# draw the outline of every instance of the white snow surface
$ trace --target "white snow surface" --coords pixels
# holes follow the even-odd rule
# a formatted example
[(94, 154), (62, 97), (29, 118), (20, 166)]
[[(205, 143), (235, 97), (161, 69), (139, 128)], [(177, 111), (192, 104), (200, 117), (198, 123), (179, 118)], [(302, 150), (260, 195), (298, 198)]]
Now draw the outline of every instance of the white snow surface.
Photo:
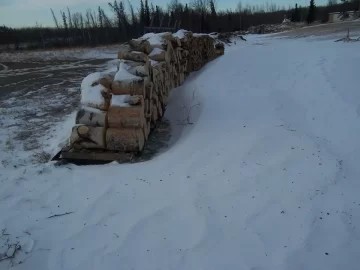
[(159, 48), (154, 48), (149, 55), (149, 57), (156, 55), (158, 55), (162, 53), (163, 52), (165, 51)]
[(189, 32), (188, 31), (183, 29), (178, 30), (175, 34), (174, 32), (173, 36), (178, 38), (181, 39), (185, 38), (186, 37), (185, 34)]
[(165, 33), (147, 33), (141, 37), (141, 39), (148, 40), (150, 44), (154, 46), (158, 45), (162, 45), (164, 42), (164, 40), (160, 35)]
[(125, 62), (120, 62), (119, 69), (115, 76), (114, 81), (119, 81), (128, 82), (136, 80), (142, 80), (142, 78), (134, 75), (129, 72), (128, 73), (129, 66), (124, 63)]
[(104, 98), (102, 94), (102, 92), (106, 92), (107, 90), (105, 87), (100, 84), (99, 85), (99, 80), (107, 74), (111, 73), (111, 69), (103, 72), (95, 72), (90, 74), (84, 78), (81, 84), (81, 99), (80, 103), (85, 106), (93, 107), (97, 107), (104, 103)]
[[(136, 164), (85, 166), (69, 165), (57, 168), (52, 164), (0, 168), (0, 233), (4, 228), (9, 236), (0, 238), (0, 244), (10, 238), (25, 246), (12, 261), (16, 270), (42, 269), (47, 270), (131, 269), (162, 270), (177, 269), (197, 270), (201, 269), (314, 270), (357, 270), (359, 266), (360, 226), (360, 165), (360, 95), (358, 84), (360, 57), (359, 43), (335, 43), (331, 40), (297, 39), (278, 39), (274, 36), (252, 36), (248, 40), (226, 48), (226, 53), (189, 77), (183, 86), (173, 90), (165, 117), (173, 123), (173, 135), (168, 149), (150, 161)], [(191, 107), (190, 119), (193, 125), (176, 125), (185, 118)], [(9, 260), (0, 262), (0, 269), (7, 269)], [(71, 214), (47, 219), (51, 215), (69, 213)]]
[(103, 103), (104, 105), (105, 100), (102, 94), (102, 91), (106, 91), (107, 89), (100, 84), (94, 86), (85, 88), (81, 90), (81, 104), (85, 106), (96, 107), (101, 106)]
[(130, 105), (128, 103), (130, 99), (130, 95), (113, 95), (111, 101), (111, 106), (118, 107), (129, 107)]
[(81, 89), (82, 91), (85, 90), (90, 87), (93, 87), (93, 84), (98, 84), (100, 79), (102, 78), (103, 74), (102, 72), (95, 72), (90, 74), (84, 78), (81, 84)]

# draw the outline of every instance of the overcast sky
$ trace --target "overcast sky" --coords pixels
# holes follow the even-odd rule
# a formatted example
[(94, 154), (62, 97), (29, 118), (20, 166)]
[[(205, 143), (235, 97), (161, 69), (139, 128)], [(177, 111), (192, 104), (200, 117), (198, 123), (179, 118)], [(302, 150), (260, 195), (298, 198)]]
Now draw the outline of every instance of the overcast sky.
[[(5, 25), (13, 27), (28, 26), (33, 26), (37, 23), (44, 26), (54, 26), (50, 9), (51, 7), (57, 16), (60, 15), (60, 10), (65, 10), (68, 6), (71, 10), (71, 12), (79, 12), (86, 11), (87, 8), (95, 9), (99, 6), (103, 7), (108, 14), (110, 11), (107, 4), (110, 0), (0, 0), (0, 25)], [(287, 7), (296, 3), (300, 5), (308, 5), (309, 0), (242, 0), (243, 5), (248, 3), (253, 4), (275, 3)], [(217, 9), (235, 9), (239, 0), (217, 0)], [(152, 0), (151, 2), (155, 5), (166, 7), (169, 0)], [(130, 0), (136, 8), (138, 8), (140, 0)], [(317, 5), (325, 3), (327, 0), (316, 0)], [(183, 4), (190, 1), (182, 0)]]

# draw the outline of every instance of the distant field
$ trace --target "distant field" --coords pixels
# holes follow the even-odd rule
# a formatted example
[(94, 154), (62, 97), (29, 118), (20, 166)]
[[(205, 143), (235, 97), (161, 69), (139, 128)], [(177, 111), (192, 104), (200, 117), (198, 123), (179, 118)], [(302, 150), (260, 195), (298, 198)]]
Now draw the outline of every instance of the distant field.
[(277, 34), (275, 35), (279, 36), (290, 37), (290, 38), (305, 37), (314, 35), (315, 36), (323, 36), (332, 34), (346, 35), (348, 28), (350, 31), (350, 36), (351, 34), (359, 36), (360, 30), (360, 20), (355, 20), (357, 21), (352, 21), (336, 23), (323, 24), (309, 27), (299, 28), (289, 31)]

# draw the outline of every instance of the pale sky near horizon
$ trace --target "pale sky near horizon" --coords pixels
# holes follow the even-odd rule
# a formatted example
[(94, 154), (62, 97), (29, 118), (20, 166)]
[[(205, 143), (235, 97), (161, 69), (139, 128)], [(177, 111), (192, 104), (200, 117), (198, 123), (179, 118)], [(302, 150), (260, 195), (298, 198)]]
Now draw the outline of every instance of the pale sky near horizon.
[[(109, 0), (0, 0), (0, 25), (4, 25), (13, 27), (34, 26), (38, 23), (39, 25), (48, 26), (54, 26), (54, 25), (50, 9), (51, 7), (60, 21), (60, 10), (65, 10), (68, 6), (72, 12), (84, 12), (88, 9), (95, 9), (99, 6), (103, 7), (105, 11), (109, 14), (108, 4)], [(309, 0), (242, 0), (242, 5), (249, 4), (253, 5), (256, 4), (275, 3), (282, 6), (283, 4), (286, 8), (290, 5), (293, 6), (297, 3), (302, 6), (306, 6), (309, 4)], [(217, 9), (235, 9), (239, 1), (240, 0), (217, 0)], [(148, 0), (154, 5), (158, 5), (166, 8), (170, 0)], [(138, 8), (140, 0), (130, 0), (134, 7)], [(326, 3), (326, 0), (315, 0), (316, 4), (320, 5)], [(191, 0), (182, 0), (181, 2), (186, 3)], [(123, 2), (127, 4), (127, 0)]]

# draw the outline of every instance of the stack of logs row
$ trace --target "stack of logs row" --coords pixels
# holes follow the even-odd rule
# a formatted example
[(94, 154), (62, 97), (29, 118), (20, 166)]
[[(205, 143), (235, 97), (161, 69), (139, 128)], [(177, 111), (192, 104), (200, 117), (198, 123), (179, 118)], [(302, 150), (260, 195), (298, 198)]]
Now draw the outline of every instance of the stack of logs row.
[(190, 72), (198, 70), (211, 60), (224, 54), (224, 45), (214, 44), (214, 39), (207, 35), (194, 35), (190, 32), (181, 31), (175, 34), (168, 33), (154, 34), (148, 34), (138, 39), (134, 39), (129, 42), (130, 51), (119, 51), (116, 69), (106, 72), (91, 74), (83, 80), (82, 87), (81, 108), (77, 113), (76, 124), (73, 128), (70, 140), (70, 150), (79, 151), (85, 149), (97, 151), (128, 152), (138, 152), (142, 150), (152, 129), (156, 127), (156, 123), (163, 117), (171, 89), (175, 88), (183, 84)]

